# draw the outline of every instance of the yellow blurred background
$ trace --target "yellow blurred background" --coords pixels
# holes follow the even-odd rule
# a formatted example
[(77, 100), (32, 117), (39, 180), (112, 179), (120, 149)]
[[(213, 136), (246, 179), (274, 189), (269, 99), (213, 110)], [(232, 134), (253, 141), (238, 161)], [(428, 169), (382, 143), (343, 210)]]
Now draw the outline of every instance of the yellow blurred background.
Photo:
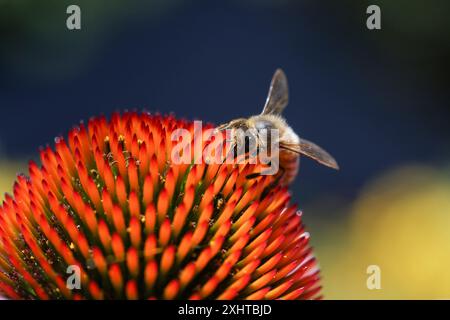
[[(305, 212), (305, 219), (312, 234), (312, 241), (321, 266), (325, 298), (330, 299), (450, 299), (450, 210), (450, 172), (448, 168), (439, 169), (415, 165), (402, 167), (387, 172), (367, 184), (349, 208), (336, 208), (339, 212), (330, 220), (313, 218), (316, 213), (326, 208), (322, 205), (311, 205)], [(372, 265), (378, 266), (380, 270), (380, 289), (368, 289), (367, 280), (373, 273), (367, 274), (367, 268)], [(330, 210), (330, 201), (326, 209)]]
[(16, 177), (18, 173), (27, 173), (27, 167), (25, 161), (17, 160), (6, 160), (0, 158), (0, 201), (3, 201), (5, 193), (12, 193), (13, 185)]

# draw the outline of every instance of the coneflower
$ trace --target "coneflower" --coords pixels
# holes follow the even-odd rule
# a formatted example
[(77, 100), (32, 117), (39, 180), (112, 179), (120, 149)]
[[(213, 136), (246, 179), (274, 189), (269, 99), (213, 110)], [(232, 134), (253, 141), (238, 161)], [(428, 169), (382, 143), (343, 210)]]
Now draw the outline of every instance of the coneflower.
[[(304, 230), (300, 214), (295, 205), (289, 205), (290, 195), (286, 189), (275, 185), (273, 176), (264, 176), (248, 179), (248, 175), (261, 170), (258, 164), (175, 164), (170, 157), (174, 142), (170, 139), (173, 129), (183, 128), (194, 134), (194, 123), (167, 116), (133, 113), (113, 114), (110, 122), (104, 117), (94, 118), (70, 131), (67, 140), (57, 138), (54, 149), (47, 147), (40, 151), (41, 167), (30, 161), (29, 178), (20, 174), (15, 182), (13, 196), (7, 195), (0, 210), (0, 293), (9, 299), (310, 299), (320, 297), (319, 272), (309, 246), (309, 235)], [(72, 288), (67, 284), (73, 267), (79, 270), (80, 288)]]

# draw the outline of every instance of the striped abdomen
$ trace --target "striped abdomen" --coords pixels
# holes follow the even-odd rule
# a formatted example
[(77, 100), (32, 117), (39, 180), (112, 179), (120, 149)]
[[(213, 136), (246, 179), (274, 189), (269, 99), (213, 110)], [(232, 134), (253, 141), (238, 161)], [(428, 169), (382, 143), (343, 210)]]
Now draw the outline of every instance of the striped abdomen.
[(297, 175), (299, 167), (299, 158), (300, 158), (298, 154), (293, 152), (284, 150), (280, 150), (279, 157), (279, 165), (280, 167), (278, 175), (282, 175), (280, 182), (283, 185), (288, 185), (293, 182), (293, 181)]

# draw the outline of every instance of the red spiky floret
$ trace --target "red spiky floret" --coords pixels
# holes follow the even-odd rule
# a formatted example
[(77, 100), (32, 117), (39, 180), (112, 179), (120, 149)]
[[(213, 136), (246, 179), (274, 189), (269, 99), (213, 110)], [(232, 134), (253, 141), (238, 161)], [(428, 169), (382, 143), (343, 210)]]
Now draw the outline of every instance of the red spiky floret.
[[(0, 293), (10, 299), (304, 299), (320, 298), (319, 273), (297, 207), (289, 204), (290, 195), (287, 190), (273, 185), (274, 178), (268, 175), (247, 180), (247, 175), (261, 170), (260, 164), (174, 164), (170, 157), (173, 144), (170, 134), (176, 128), (184, 128), (193, 133), (193, 123), (166, 116), (133, 113), (113, 114), (110, 122), (104, 117), (92, 118), (86, 126), (82, 124), (70, 131), (67, 140), (57, 138), (54, 150), (48, 147), (41, 150), (41, 167), (31, 161), (28, 176), (19, 175), (14, 186), (14, 196), (7, 195), (0, 209)], [(79, 266), (82, 288), (70, 290), (67, 285), (69, 266)]]

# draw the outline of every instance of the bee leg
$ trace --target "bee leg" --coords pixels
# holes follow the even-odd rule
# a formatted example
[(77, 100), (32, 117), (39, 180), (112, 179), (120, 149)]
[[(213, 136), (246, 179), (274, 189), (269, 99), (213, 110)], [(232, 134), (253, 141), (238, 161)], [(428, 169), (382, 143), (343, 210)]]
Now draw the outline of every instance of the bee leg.
[(246, 180), (247, 179), (249, 180), (254, 179), (262, 175), (261, 172), (257, 172), (259, 173), (253, 173), (246, 176)]
[[(280, 166), (279, 168), (281, 171), (281, 173), (275, 180), (272, 184), (278, 184), (280, 180), (284, 175), (285, 174), (285, 170), (284, 168)], [(256, 178), (262, 175), (261, 171), (256, 173), (253, 173), (246, 176), (246, 177), (248, 180)]]
[(262, 197), (264, 197), (279, 184), (280, 180), (282, 179), (284, 175), (286, 170), (281, 166), (279, 166), (280, 173), (273, 182), (268, 185), (263, 191), (262, 193)]
[(279, 165), (279, 169), (281, 172), (278, 176), (273, 183), (276, 185), (277, 185), (284, 176), (286, 171), (284, 167), (280, 166)]

